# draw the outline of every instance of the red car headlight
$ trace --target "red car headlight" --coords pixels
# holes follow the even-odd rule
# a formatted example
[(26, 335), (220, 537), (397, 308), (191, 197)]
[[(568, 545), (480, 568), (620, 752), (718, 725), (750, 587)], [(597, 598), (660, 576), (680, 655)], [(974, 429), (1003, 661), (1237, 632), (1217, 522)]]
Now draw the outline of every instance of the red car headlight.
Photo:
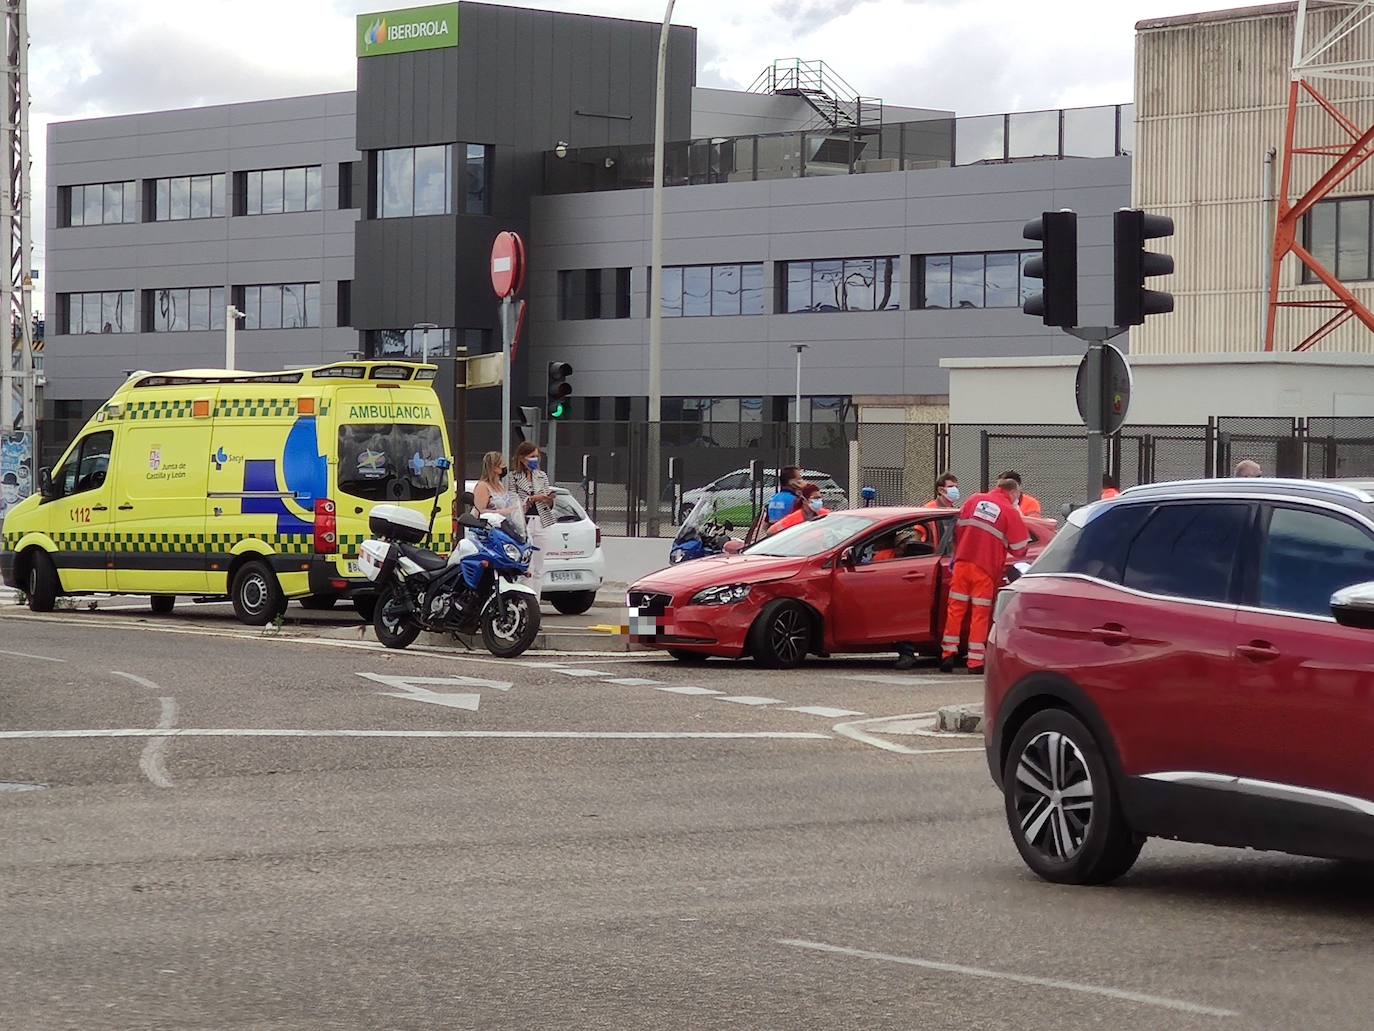
[(710, 587), (697, 592), (691, 599), (691, 605), (718, 605), (735, 604), (748, 598), (753, 586), (752, 584), (734, 584), (729, 585)]

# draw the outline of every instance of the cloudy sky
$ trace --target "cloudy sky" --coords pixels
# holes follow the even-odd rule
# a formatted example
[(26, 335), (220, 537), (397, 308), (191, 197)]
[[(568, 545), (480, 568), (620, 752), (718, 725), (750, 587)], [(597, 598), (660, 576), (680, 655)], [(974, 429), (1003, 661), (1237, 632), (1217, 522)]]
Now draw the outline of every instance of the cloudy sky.
[[(893, 103), (949, 109), (965, 114), (1124, 102), (1131, 100), (1133, 25), (1142, 18), (1235, 6), (1238, 0), (785, 0), (679, 0), (674, 21), (698, 28), (699, 84), (744, 88), (776, 57), (823, 58), (860, 91)], [(354, 15), (408, 4), (343, 0), (30, 0), (32, 130), (34, 137), (34, 197), (43, 197), (46, 124), (52, 121), (346, 89), (355, 86)], [(493, 0), (511, 5), (660, 20), (664, 0)], [(40, 269), (43, 237), (41, 201), (36, 206), (35, 238)]]

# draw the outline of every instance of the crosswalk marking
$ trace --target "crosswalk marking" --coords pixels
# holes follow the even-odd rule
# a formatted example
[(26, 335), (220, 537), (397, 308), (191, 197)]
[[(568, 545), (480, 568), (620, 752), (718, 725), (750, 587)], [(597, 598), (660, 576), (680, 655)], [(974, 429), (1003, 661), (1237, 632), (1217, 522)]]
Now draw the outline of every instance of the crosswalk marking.
[(785, 711), (795, 712), (827, 718), (835, 718), (864, 715), (862, 712), (840, 708), (821, 706), (798, 706), (789, 708)]
[(682, 695), (699, 696), (722, 695), (724, 692), (693, 686), (663, 686), (656, 689), (660, 691)]
[(722, 696), (719, 700), (740, 704), (754, 706), (761, 706), (777, 704), (781, 704), (782, 700), (778, 699), (758, 696)]
[(649, 686), (654, 686), (662, 684), (664, 682), (651, 679), (639, 678), (612, 678), (604, 681), (605, 683), (628, 687)]
[(553, 671), (563, 675), (576, 678), (609, 677), (612, 675), (606, 671), (594, 670), (579, 668), (558, 668)]

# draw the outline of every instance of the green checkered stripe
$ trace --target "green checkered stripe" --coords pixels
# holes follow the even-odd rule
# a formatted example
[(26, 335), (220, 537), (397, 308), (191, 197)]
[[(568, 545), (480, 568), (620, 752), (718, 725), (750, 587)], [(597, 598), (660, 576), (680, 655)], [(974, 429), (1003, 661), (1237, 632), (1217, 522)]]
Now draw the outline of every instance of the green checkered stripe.
[(314, 553), (312, 535), (255, 534), (251, 535), (188, 533), (131, 533), (84, 531), (66, 531), (52, 534), (53, 540), (59, 550), (73, 552), (111, 551), (122, 553), (170, 554), (177, 553), (225, 553), (242, 540), (249, 539), (262, 541), (279, 554), (292, 555), (309, 555)]
[(123, 418), (130, 420), (160, 421), (193, 418), (193, 400), (149, 400), (128, 402), (124, 407)]
[(216, 419), (237, 418), (294, 417), (297, 413), (297, 400), (293, 398), (244, 398), (238, 399), (218, 400), (214, 414)]
[(5, 551), (10, 552), (14, 551), (17, 547), (22, 535), (18, 534), (4, 534), (0, 536), (0, 551)]
[[(339, 554), (341, 558), (350, 559), (356, 559), (360, 553), (361, 545), (364, 540), (369, 539), (369, 535), (358, 535), (340, 534), (339, 539)], [(438, 553), (447, 554), (452, 550), (452, 534), (436, 532), (430, 546)]]

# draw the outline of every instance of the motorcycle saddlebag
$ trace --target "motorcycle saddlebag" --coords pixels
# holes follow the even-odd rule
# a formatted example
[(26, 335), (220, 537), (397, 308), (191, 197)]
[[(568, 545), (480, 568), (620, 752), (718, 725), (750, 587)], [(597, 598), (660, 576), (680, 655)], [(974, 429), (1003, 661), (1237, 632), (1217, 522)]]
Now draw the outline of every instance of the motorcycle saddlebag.
[(421, 544), (429, 533), (429, 520), (420, 513), (396, 505), (377, 505), (369, 513), (369, 528), (374, 535), (414, 545)]

